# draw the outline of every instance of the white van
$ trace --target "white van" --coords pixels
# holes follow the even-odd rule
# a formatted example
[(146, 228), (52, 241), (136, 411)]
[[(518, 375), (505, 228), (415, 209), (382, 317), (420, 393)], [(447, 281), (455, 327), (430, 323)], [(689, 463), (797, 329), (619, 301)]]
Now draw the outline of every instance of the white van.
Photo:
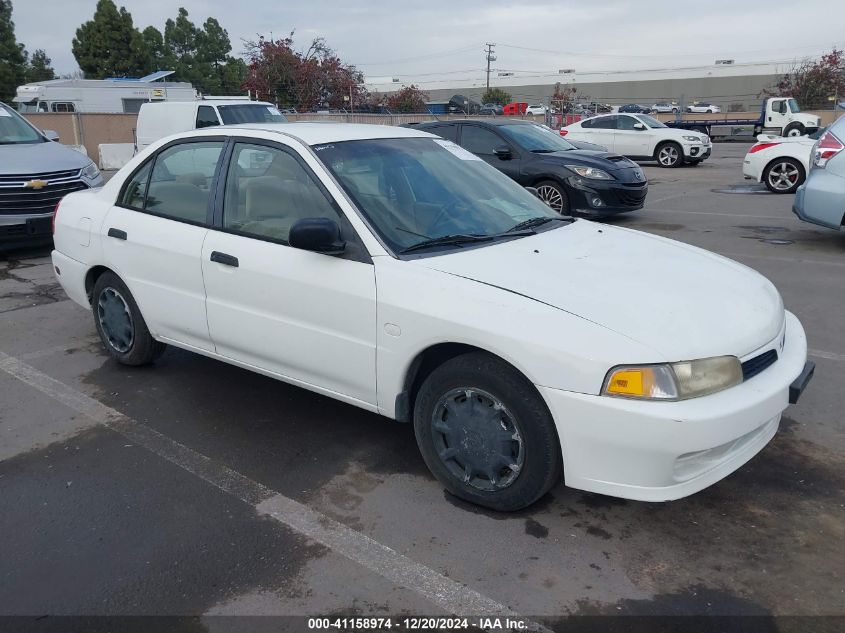
[(136, 131), (136, 153), (163, 137), (180, 132), (220, 125), (251, 123), (278, 123), (288, 121), (274, 105), (268, 102), (252, 101), (245, 99), (218, 99), (214, 100), (199, 100), (191, 102), (152, 102), (143, 104), (138, 115)]

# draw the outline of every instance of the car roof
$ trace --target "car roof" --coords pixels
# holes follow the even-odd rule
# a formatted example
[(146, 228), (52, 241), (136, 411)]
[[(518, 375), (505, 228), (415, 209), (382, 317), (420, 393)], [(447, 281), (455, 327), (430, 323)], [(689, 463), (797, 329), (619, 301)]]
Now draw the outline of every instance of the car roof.
[(426, 121), (413, 126), (414, 127), (463, 123), (471, 123), (486, 126), (495, 126), (495, 127), (507, 125), (537, 125), (533, 122), (520, 119), (506, 117), (490, 120), (468, 119), (450, 119), (447, 121)]
[(355, 124), (328, 122), (298, 122), (294, 123), (268, 123), (264, 124), (252, 123), (219, 126), (212, 128), (203, 128), (179, 137), (202, 136), (223, 132), (233, 136), (245, 130), (262, 133), (258, 136), (271, 139), (275, 134), (294, 137), (309, 145), (356, 140), (415, 137), (432, 137), (432, 135), (423, 131), (393, 126), (368, 124)]

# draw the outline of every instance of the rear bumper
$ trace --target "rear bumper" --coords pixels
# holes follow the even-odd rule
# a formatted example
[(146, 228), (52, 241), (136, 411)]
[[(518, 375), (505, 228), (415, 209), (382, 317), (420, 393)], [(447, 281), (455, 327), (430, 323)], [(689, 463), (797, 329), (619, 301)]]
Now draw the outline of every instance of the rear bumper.
[(840, 177), (824, 169), (812, 169), (804, 184), (797, 189), (793, 203), (792, 211), (801, 220), (834, 229), (841, 229), (845, 218), (845, 178)]
[(777, 361), (761, 373), (734, 387), (712, 395), (678, 402), (651, 402), (567, 392), (544, 387), (538, 387), (554, 416), (562, 447), (565, 479), (568, 486), (608, 495), (646, 501), (667, 501), (690, 495), (717, 482), (741, 466), (763, 448), (776, 433), (782, 412), (789, 405), (791, 387), (806, 387), (806, 340), (802, 326), (794, 315), (786, 313), (785, 344)]
[(88, 265), (71, 258), (56, 250), (53, 250), (51, 255), (54, 272), (59, 283), (69, 298), (85, 308), (89, 308), (90, 304), (85, 287), (85, 280), (89, 267)]

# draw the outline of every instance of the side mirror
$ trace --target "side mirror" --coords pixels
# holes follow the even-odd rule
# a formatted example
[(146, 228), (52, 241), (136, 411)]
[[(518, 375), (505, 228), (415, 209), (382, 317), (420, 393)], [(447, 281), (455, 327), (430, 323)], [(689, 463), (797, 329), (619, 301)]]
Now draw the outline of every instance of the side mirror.
[(60, 137), (56, 131), (52, 130), (43, 130), (44, 135), (49, 141), (58, 142)]
[(637, 122), (639, 123), (634, 123), (633, 128), (633, 129), (638, 130), (645, 130), (646, 128), (646, 126), (642, 123), (641, 123)]
[(534, 187), (530, 186), (523, 187), (530, 193), (536, 197), (542, 200), (538, 189)]
[(503, 146), (498, 146), (493, 149), (494, 154), (501, 160), (508, 160), (512, 158), (512, 154), (511, 150), (508, 146), (502, 145)]
[(331, 255), (336, 255), (344, 252), (346, 244), (341, 238), (340, 228), (337, 222), (330, 218), (304, 218), (296, 221), (290, 230), (288, 240), (290, 247)]

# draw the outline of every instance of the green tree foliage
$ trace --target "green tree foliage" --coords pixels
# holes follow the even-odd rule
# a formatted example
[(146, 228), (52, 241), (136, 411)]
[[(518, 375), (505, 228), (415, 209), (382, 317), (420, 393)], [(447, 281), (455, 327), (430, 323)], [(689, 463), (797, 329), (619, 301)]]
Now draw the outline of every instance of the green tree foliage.
[(55, 72), (51, 65), (51, 60), (43, 49), (36, 49), (33, 53), (26, 66), (25, 74), (27, 83), (31, 83), (55, 79)]
[(118, 9), (112, 0), (99, 0), (92, 20), (86, 22), (78, 28), (72, 43), (72, 51), (86, 78), (100, 78), (126, 76), (137, 76), (145, 71), (149, 62), (148, 55), (141, 34), (134, 26), (131, 14), (123, 7)]
[(148, 26), (141, 33), (146, 60), (143, 74), (148, 74), (157, 70), (169, 69), (173, 65), (164, 44), (164, 39), (162, 33), (156, 28), (152, 26)]
[(493, 103), (501, 105), (505, 105), (511, 102), (512, 98), (511, 94), (499, 88), (492, 87), (494, 88), (488, 88), (481, 97), (482, 103)]
[(25, 82), (26, 72), (26, 55), (23, 44), (17, 43), (14, 31), (14, 24), (11, 19), (12, 13), (12, 7), (11, 0), (0, 0), (0, 101), (11, 101), (16, 92), (17, 87)]

